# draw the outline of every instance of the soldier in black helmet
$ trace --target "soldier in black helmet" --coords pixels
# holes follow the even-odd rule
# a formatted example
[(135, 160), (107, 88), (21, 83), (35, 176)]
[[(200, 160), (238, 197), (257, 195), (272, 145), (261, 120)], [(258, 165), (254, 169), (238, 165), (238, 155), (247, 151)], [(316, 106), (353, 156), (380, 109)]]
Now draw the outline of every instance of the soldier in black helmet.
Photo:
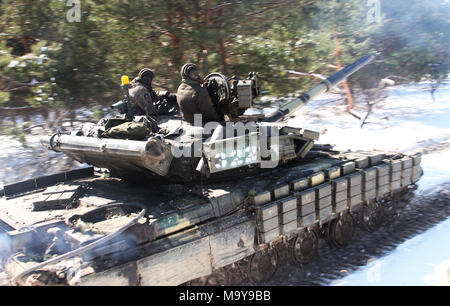
[[(155, 74), (150, 68), (143, 68), (139, 73), (137, 77), (133, 79), (130, 83), (132, 87), (129, 91), (132, 113), (135, 115), (146, 115), (150, 116), (157, 115), (166, 115), (178, 113), (178, 105), (175, 103), (176, 97), (167, 91), (159, 91), (157, 92), (152, 89), (152, 84)], [(168, 105), (173, 104), (175, 105)]]
[(181, 70), (182, 82), (177, 91), (177, 101), (183, 115), (184, 120), (192, 124), (194, 123), (194, 114), (201, 114), (202, 116), (203, 123), (211, 121), (221, 121), (223, 120), (216, 111), (206, 88), (202, 87), (203, 80), (200, 76), (196, 65), (189, 63), (183, 66)]

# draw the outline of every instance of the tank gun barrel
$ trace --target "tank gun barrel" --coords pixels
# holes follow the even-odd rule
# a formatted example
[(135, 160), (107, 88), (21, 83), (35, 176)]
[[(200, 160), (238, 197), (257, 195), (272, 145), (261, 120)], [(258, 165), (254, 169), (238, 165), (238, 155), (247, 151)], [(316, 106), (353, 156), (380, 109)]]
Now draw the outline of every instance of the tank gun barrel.
[(266, 117), (263, 121), (268, 122), (275, 122), (280, 121), (288, 115), (293, 113), (301, 107), (322, 94), (330, 90), (334, 87), (338, 85), (351, 75), (359, 70), (363, 67), (372, 62), (375, 57), (376, 56), (371, 54), (361, 58), (323, 81), (318, 85), (307, 92), (300, 95), (293, 101), (287, 103), (283, 105), (275, 112)]

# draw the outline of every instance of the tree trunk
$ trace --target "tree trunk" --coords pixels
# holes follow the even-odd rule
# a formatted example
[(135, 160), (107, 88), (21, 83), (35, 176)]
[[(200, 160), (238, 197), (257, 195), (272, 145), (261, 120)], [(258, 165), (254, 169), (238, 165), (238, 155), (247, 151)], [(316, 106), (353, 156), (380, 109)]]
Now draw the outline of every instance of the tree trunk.
[(170, 68), (172, 73), (176, 74), (180, 68), (183, 62), (183, 57), (184, 53), (182, 47), (182, 39), (176, 32), (176, 21), (180, 22), (183, 17), (181, 11), (175, 8), (172, 0), (167, 0), (167, 22), (169, 26), (169, 36), (171, 41), (172, 57), (173, 62)]
[[(205, 38), (202, 38), (200, 42), (200, 49), (199, 51), (200, 55), (198, 64), (203, 66), (202, 67), (202, 71), (205, 76), (207, 74), (209, 69), (208, 64), (207, 55), (208, 57), (208, 49), (206, 45), (205, 44)], [(206, 0), (204, 17), (205, 15), (204, 28), (205, 36), (203, 37), (207, 37), (207, 34), (211, 25), (211, 0)]]
[[(225, 37), (221, 37), (219, 40), (219, 51), (221, 58), (221, 69), (224, 74), (227, 73), (228, 69), (227, 60), (227, 54), (225, 46), (225, 41), (226, 41)], [(223, 14), (223, 10), (222, 7), (219, 11), (219, 16), (221, 16), (221, 18)]]
[[(343, 69), (342, 68), (342, 65), (340, 60), (341, 50), (340, 42), (339, 42), (337, 29), (337, 25), (335, 22), (334, 27), (334, 40), (336, 48), (335, 51), (336, 61), (336, 65), (337, 65), (339, 70)], [(353, 99), (350, 88), (348, 84), (347, 80), (344, 80), (342, 84), (346, 93), (347, 99), (347, 107), (346, 111), (349, 112), (352, 108), (353, 110), (354, 104)], [(336, 0), (335, 1), (335, 6), (336, 4)]]
[(225, 40), (222, 36), (219, 41), (220, 46), (221, 64), (221, 69), (224, 74), (226, 74), (228, 70), (227, 59), (227, 54), (225, 46)]

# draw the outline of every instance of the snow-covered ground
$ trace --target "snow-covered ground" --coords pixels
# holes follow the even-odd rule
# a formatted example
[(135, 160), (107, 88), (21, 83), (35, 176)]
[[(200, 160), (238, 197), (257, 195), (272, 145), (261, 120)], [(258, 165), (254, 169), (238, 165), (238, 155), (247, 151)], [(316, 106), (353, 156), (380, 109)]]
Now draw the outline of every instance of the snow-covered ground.
[(26, 148), (17, 140), (9, 136), (0, 136), (0, 163), (1, 167), (0, 174), (0, 190), (4, 185), (25, 180), (43, 175), (66, 171), (76, 167), (79, 163), (71, 160), (61, 154), (43, 148), (39, 141), (40, 135), (30, 135), (26, 137)]
[(419, 235), (399, 245), (392, 253), (378, 259), (371, 261), (365, 266), (348, 276), (334, 282), (333, 285), (341, 286), (345, 285), (352, 286), (369, 286), (376, 285), (395, 286), (404, 285), (411, 286), (434, 285), (450, 285), (450, 219), (449, 219)]
[[(329, 103), (336, 98), (331, 96), (315, 101), (298, 111), (295, 118), (288, 120), (289, 124), (307, 127), (324, 133), (319, 142), (335, 144), (337, 150), (353, 149), (370, 150), (374, 149), (403, 152), (424, 152), (422, 163), (424, 174), (418, 184), (417, 194), (430, 194), (436, 191), (442, 183), (450, 182), (450, 86), (448, 82), (439, 88), (433, 101), (429, 92), (430, 85), (426, 83), (396, 86), (384, 91), (387, 98), (382, 102), (375, 105), (365, 125), (360, 129), (361, 122), (345, 112), (345, 105), (338, 105), (339, 102)], [(401, 244), (391, 253), (383, 257), (369, 262), (363, 267), (348, 276), (332, 283), (336, 285), (450, 285), (450, 218), (446, 221)], [(364, 104), (356, 106), (356, 111), (365, 117)]]
[[(17, 139), (10, 136), (0, 135), (0, 190), (5, 185), (30, 179), (35, 177), (62, 172), (79, 167), (80, 163), (72, 160), (64, 155), (48, 150), (41, 145), (40, 141), (40, 137), (45, 133), (41, 127), (32, 130), (31, 133), (26, 135), (26, 140), (25, 145), (18, 141)], [(39, 115), (35, 115), (30, 118), (32, 125), (37, 125), (45, 123), (43, 117)], [(80, 110), (78, 117), (86, 116), (85, 110)], [(20, 117), (17, 117), (16, 122), (21, 123)], [(64, 123), (66, 126), (70, 123)], [(56, 132), (55, 128), (52, 132)]]
[[(313, 101), (298, 111), (295, 118), (288, 120), (289, 124), (302, 126), (325, 133), (321, 137), (320, 142), (335, 144), (337, 149), (341, 150), (348, 149), (406, 151), (410, 151), (424, 147), (450, 141), (450, 84), (448, 83), (442, 85), (435, 94), (435, 101), (433, 101), (429, 92), (430, 86), (426, 83), (421, 83), (398, 86), (386, 89), (383, 94), (388, 97), (383, 101), (375, 104), (371, 113), (366, 121), (365, 125), (361, 128), (361, 121), (345, 112), (346, 105), (342, 105), (340, 101), (329, 103), (337, 98), (332, 95), (328, 95), (321, 99)], [(368, 109), (367, 104), (357, 103), (354, 111), (364, 117)]]

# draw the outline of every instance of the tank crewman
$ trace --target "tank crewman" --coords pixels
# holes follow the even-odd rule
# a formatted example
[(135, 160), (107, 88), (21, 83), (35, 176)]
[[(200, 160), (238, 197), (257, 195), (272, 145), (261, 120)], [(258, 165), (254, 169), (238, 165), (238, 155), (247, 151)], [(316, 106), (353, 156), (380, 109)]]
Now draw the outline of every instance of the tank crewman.
[(199, 75), (197, 66), (195, 64), (187, 63), (181, 69), (182, 82), (177, 91), (177, 102), (183, 115), (184, 120), (192, 124), (194, 123), (194, 114), (201, 114), (202, 116), (203, 123), (211, 121), (222, 121), (222, 119), (217, 112), (206, 88), (202, 87), (203, 80)]
[[(171, 102), (175, 97), (166, 91), (155, 92), (152, 88), (152, 84), (154, 77), (154, 72), (148, 68), (144, 68), (139, 72), (138, 76), (131, 81), (131, 88), (129, 91), (131, 106), (133, 115), (146, 115), (150, 116), (155, 115), (161, 115), (171, 107), (167, 107), (167, 101)], [(166, 100), (166, 104), (162, 102)], [(163, 105), (165, 107), (159, 107)]]

